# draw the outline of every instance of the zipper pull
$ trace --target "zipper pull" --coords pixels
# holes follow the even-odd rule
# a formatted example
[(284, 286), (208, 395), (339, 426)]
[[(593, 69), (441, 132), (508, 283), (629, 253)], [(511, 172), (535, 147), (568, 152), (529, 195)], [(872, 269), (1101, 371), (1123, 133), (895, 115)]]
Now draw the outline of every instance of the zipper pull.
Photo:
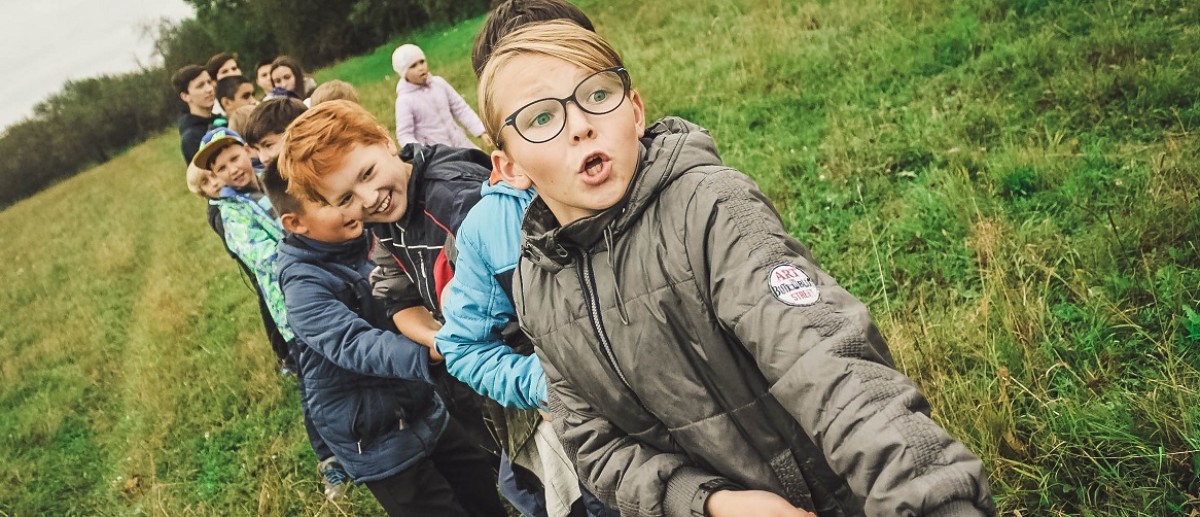
[(362, 451), (361, 440), (357, 442), (357, 446), (358, 452), (360, 454), (364, 453)]

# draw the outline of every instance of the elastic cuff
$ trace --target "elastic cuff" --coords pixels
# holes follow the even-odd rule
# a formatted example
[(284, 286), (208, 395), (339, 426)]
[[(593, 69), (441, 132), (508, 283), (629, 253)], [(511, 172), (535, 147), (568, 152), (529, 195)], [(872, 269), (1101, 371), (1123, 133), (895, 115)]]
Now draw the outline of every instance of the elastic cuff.
[(955, 500), (947, 503), (935, 509), (926, 515), (930, 517), (974, 517), (986, 515), (986, 513), (975, 506), (972, 502), (964, 500)]
[(668, 481), (666, 486), (663, 503), (664, 516), (669, 517), (691, 517), (693, 500), (701, 485), (709, 481), (722, 480), (722, 478), (695, 467), (686, 466), (678, 468)]

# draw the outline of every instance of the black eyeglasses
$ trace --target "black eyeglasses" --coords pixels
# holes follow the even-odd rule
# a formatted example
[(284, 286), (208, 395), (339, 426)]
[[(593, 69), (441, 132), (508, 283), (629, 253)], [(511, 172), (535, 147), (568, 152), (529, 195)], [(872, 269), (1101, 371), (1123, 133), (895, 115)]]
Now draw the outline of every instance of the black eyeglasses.
[(613, 67), (596, 72), (580, 82), (568, 98), (547, 98), (534, 101), (519, 108), (506, 118), (501, 128), (511, 125), (521, 137), (531, 143), (542, 143), (556, 138), (565, 128), (567, 102), (573, 102), (584, 112), (595, 115), (605, 114), (616, 110), (628, 95), (630, 84), (628, 72), (622, 67)]

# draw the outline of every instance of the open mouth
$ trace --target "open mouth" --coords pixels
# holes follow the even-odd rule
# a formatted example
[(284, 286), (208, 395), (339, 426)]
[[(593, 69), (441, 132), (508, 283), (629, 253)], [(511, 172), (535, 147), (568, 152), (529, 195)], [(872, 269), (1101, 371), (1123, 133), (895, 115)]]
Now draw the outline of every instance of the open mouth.
[(600, 152), (589, 154), (584, 160), (579, 171), (582, 175), (582, 179), (585, 183), (594, 185), (604, 182), (607, 178), (611, 170), (610, 160), (608, 156)]

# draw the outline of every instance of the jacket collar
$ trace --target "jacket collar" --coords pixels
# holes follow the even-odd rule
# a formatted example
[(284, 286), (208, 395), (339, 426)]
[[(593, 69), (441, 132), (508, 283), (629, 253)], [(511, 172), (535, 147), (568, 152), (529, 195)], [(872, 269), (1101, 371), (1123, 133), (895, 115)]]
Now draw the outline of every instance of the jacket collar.
[(364, 231), (359, 237), (340, 243), (332, 243), (316, 240), (297, 234), (288, 234), (284, 241), (298, 249), (298, 255), (306, 255), (310, 258), (325, 262), (336, 262), (346, 264), (354, 264), (368, 257), (371, 239), (369, 232)]
[(704, 128), (677, 117), (667, 117), (649, 127), (639, 151), (638, 167), (622, 199), (613, 206), (592, 216), (575, 221), (564, 227), (559, 225), (543, 199), (535, 198), (530, 204), (523, 222), (523, 232), (526, 237), (522, 252), (538, 266), (555, 272), (572, 260), (567, 248), (575, 248), (586, 251), (600, 250), (634, 224), (670, 182), (696, 166), (721, 164), (713, 141)]

